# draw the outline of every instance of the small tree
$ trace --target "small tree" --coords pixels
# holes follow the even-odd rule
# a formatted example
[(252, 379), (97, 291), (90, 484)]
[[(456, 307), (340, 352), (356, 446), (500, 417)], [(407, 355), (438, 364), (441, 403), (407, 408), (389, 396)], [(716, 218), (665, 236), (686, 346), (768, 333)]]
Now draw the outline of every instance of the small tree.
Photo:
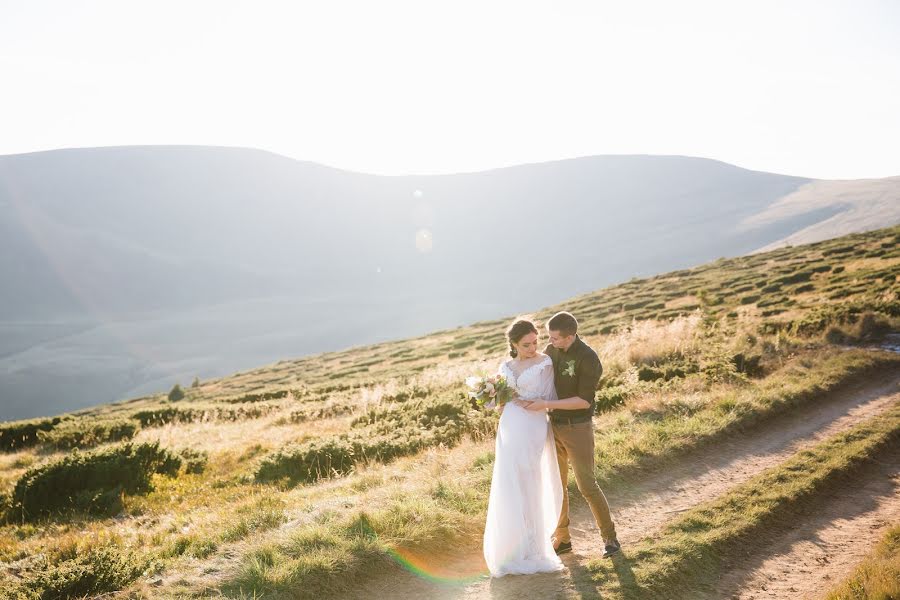
[(192, 388), (199, 388), (200, 386), (200, 382), (199, 377), (195, 376), (195, 377), (191, 385)]
[(168, 395), (168, 400), (172, 402), (178, 401), (184, 398), (185, 394), (180, 385), (181, 384), (176, 383), (171, 390)]

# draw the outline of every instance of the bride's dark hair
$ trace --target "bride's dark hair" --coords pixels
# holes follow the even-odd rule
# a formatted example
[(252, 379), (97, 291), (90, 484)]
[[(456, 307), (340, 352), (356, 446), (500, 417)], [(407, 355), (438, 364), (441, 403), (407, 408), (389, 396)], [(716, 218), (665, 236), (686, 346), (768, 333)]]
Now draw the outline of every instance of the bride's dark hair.
[(514, 358), (517, 356), (517, 352), (513, 344), (518, 342), (526, 335), (530, 333), (538, 334), (538, 331), (534, 323), (530, 320), (522, 318), (523, 319), (518, 319), (507, 329), (506, 333), (509, 344), (510, 352), (509, 351), (510, 356)]

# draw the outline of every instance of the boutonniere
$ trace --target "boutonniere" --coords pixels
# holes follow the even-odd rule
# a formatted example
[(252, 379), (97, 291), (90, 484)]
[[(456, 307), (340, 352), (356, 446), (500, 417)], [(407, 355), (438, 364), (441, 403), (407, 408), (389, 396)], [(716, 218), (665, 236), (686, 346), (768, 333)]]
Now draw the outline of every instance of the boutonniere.
[(563, 374), (572, 377), (575, 375), (575, 368), (576, 360), (569, 360), (565, 362), (566, 366), (567, 367), (563, 370)]

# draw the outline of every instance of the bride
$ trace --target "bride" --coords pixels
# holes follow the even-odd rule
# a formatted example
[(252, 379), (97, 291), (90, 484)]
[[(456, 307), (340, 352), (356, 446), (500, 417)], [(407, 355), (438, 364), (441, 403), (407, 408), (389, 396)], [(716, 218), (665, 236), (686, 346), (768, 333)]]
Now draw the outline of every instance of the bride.
[(529, 410), (523, 407), (533, 400), (556, 400), (553, 365), (550, 357), (537, 351), (538, 331), (531, 321), (522, 319), (513, 323), (507, 331), (512, 359), (501, 363), (499, 371), (520, 398), (502, 406), (495, 446), (495, 457), (483, 543), (484, 557), (492, 576), (498, 577), (508, 574), (523, 574), (559, 570), (564, 568), (552, 545), (551, 538), (560, 516), (562, 504), (562, 488), (553, 434), (545, 410)]

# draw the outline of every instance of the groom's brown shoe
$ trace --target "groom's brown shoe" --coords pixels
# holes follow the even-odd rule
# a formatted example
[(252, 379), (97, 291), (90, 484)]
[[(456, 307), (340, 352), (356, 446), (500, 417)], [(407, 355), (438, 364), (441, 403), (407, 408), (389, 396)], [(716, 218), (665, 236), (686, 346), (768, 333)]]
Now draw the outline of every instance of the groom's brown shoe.
[(561, 542), (555, 549), (556, 554), (559, 555), (569, 552), (571, 552), (572, 548), (571, 542)]

